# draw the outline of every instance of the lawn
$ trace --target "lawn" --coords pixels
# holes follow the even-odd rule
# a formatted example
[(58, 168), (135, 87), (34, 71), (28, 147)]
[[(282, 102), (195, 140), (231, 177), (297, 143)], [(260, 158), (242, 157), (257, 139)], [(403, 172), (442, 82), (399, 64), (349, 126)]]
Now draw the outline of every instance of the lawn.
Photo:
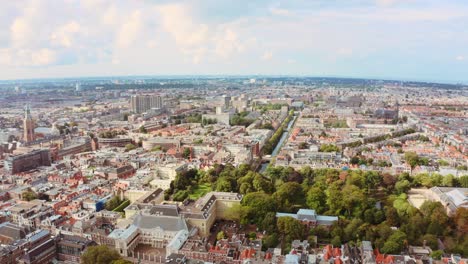
[(204, 184), (198, 185), (194, 188), (192, 192), (189, 196), (189, 198), (195, 200), (199, 198), (207, 193), (211, 191), (211, 184), (206, 183)]

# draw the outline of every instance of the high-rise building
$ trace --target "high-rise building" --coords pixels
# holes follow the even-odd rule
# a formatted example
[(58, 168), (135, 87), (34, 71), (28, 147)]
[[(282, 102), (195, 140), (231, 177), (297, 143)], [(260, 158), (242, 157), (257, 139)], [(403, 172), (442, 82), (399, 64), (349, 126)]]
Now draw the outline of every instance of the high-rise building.
[(23, 121), (24, 125), (24, 141), (26, 142), (30, 142), (35, 140), (35, 136), (34, 132), (35, 126), (34, 120), (32, 118), (29, 105), (26, 105), (25, 110), (25, 116)]
[(133, 95), (130, 102), (132, 112), (137, 113), (143, 113), (153, 108), (163, 108), (163, 100), (161, 96), (155, 95)]

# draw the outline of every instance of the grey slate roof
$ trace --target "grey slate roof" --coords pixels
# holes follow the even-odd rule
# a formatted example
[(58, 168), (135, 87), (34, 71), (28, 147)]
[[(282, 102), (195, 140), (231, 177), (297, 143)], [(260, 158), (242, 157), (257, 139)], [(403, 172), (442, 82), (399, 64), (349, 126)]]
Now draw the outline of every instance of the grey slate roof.
[(149, 229), (160, 228), (165, 231), (174, 231), (174, 232), (182, 230), (187, 230), (187, 226), (184, 219), (180, 217), (157, 216), (155, 215), (142, 215), (140, 214), (135, 217), (133, 224), (139, 228), (144, 229)]

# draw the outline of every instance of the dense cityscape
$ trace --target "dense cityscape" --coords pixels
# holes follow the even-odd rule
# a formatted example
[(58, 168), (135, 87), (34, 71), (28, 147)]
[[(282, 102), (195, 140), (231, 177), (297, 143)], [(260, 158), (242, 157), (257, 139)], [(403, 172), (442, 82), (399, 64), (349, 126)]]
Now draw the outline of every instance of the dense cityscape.
[(468, 245), (468, 85), (390, 80), (277, 76), (183, 76), (161, 77), (124, 77), (0, 81), (0, 263), (287, 263), (360, 263), (364, 264), (421, 263), (467, 264)]

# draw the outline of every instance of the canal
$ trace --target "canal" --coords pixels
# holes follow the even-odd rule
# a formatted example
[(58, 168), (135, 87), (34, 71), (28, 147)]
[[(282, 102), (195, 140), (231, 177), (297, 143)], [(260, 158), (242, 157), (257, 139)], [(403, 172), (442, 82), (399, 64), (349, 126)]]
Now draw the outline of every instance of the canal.
[[(295, 114), (292, 119), (288, 124), (286, 131), (284, 132), (283, 133), (278, 143), (273, 151), (271, 155), (271, 158), (275, 158), (281, 149), (284, 143), (287, 139), (289, 135), (291, 128), (293, 125), (297, 117)], [(263, 163), (261, 164), (259, 172), (261, 173), (265, 171), (268, 166), (271, 162), (271, 159), (270, 162)]]

